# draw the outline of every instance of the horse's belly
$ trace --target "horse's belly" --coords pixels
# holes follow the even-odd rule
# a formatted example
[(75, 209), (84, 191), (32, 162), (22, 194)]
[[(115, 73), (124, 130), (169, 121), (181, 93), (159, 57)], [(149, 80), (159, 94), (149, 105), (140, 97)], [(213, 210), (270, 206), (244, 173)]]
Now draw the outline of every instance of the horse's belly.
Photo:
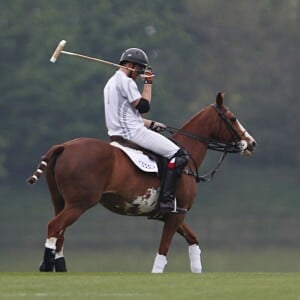
[(146, 216), (150, 214), (157, 208), (158, 199), (159, 195), (159, 191), (154, 188), (148, 188), (147, 192), (143, 195), (134, 196), (133, 199), (127, 199), (120, 195), (113, 192), (108, 192), (104, 193), (100, 201), (100, 203), (106, 208), (116, 213), (124, 215), (141, 216)]

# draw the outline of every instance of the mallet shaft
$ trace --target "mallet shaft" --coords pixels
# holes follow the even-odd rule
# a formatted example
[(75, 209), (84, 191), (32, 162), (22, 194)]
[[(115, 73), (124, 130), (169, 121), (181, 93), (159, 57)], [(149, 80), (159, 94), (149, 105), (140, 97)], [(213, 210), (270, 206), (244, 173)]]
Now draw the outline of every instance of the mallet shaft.
[[(74, 56), (81, 58), (90, 60), (102, 63), (116, 67), (121, 68), (123, 68), (132, 71), (136, 71), (135, 69), (131, 68), (121, 65), (107, 61), (100, 59), (84, 55), (67, 51), (63, 51), (64, 46), (66, 45), (66, 41), (65, 40), (61, 40), (58, 45), (50, 59), (51, 63), (55, 63), (59, 56), (61, 52), (62, 53), (67, 55)], [(139, 75), (144, 78), (149, 77), (154, 77), (154, 75), (148, 76), (144, 74)]]
[(92, 57), (80, 54), (67, 51), (61, 51), (59, 52), (68, 55), (79, 57), (85, 59), (87, 59), (95, 61), (106, 64), (121, 68), (123, 68), (127, 69), (131, 71), (135, 71), (134, 69), (124, 66), (107, 61)]

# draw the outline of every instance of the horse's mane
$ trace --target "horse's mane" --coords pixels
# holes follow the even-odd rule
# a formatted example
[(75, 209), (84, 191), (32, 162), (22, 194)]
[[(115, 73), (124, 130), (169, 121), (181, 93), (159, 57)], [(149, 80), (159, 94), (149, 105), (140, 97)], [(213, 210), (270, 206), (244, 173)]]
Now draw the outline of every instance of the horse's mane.
[(196, 113), (188, 120), (184, 123), (183, 124), (180, 128), (180, 129), (184, 129), (186, 127), (196, 119), (207, 110), (208, 107), (206, 107), (204, 108), (198, 112)]

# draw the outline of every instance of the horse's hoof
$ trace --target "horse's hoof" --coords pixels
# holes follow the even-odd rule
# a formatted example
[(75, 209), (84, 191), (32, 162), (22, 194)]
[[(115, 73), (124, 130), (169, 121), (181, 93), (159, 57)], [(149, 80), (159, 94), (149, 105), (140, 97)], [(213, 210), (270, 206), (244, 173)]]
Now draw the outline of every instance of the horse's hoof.
[(43, 261), (40, 266), (39, 269), (40, 272), (53, 272), (54, 266), (53, 264), (53, 267), (46, 267), (46, 265), (44, 261)]
[(67, 272), (66, 264), (65, 259), (64, 257), (59, 257), (61, 258), (55, 259), (55, 271), (58, 272)]
[(42, 262), (39, 268), (40, 272), (53, 272), (55, 261), (55, 250), (51, 249), (46, 247), (44, 253), (43, 261)]

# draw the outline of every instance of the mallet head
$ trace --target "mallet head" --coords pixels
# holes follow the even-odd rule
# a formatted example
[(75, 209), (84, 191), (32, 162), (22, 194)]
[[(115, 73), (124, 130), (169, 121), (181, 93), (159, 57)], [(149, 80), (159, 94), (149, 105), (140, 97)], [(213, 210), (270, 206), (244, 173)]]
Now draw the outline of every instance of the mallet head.
[(67, 41), (63, 40), (61, 41), (60, 41), (58, 45), (50, 59), (50, 62), (55, 63), (57, 59), (64, 47), (66, 43), (66, 42)]

